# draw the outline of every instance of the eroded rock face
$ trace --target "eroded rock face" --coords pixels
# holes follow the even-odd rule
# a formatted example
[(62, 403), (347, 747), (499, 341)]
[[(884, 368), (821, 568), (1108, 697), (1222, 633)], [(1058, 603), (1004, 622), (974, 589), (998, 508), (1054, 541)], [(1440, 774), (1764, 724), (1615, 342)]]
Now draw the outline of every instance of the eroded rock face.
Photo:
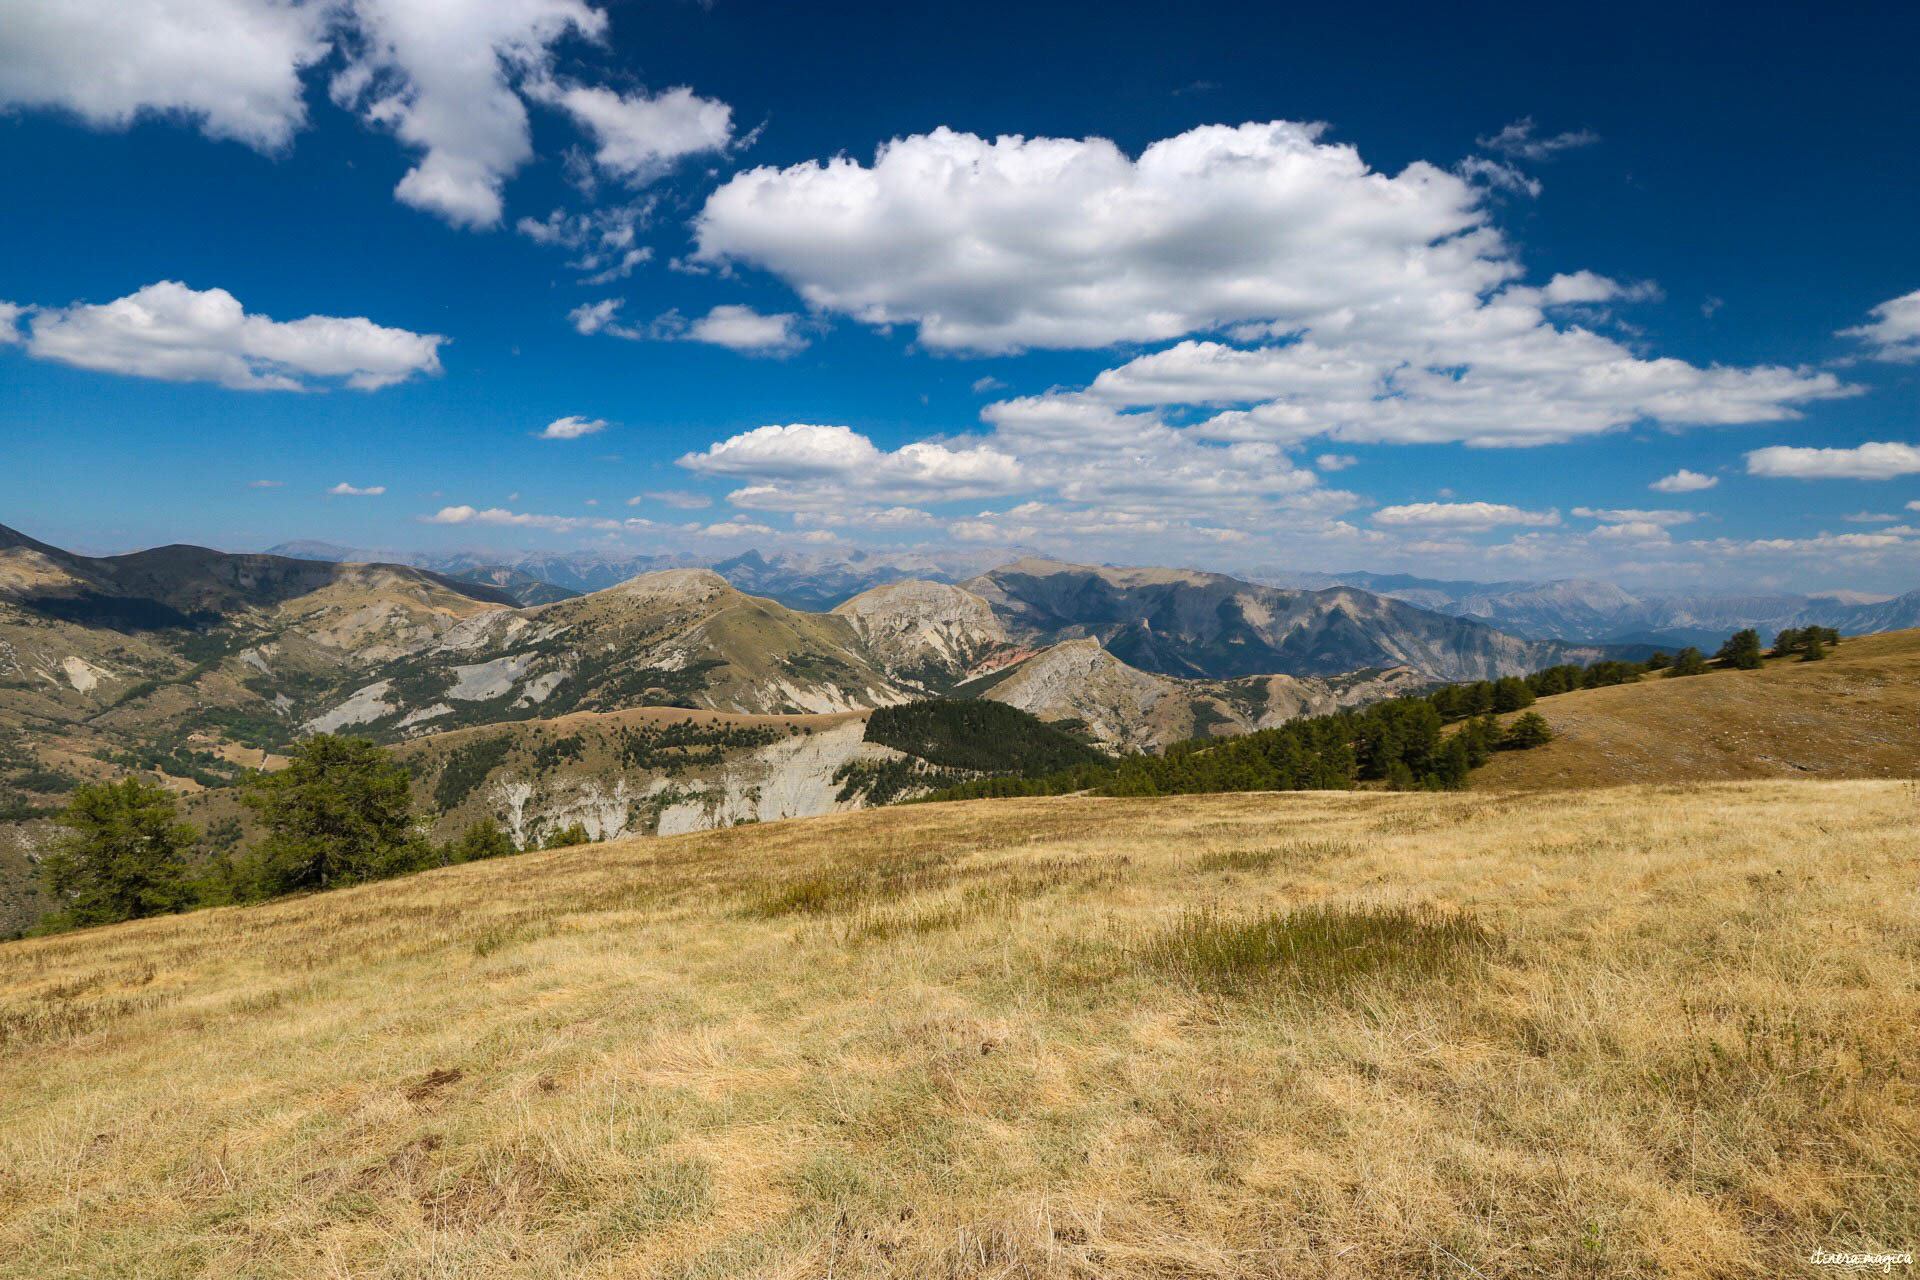
[(717, 779), (684, 800), (660, 810), (657, 834), (670, 835), (751, 821), (769, 821), (822, 814), (859, 807), (859, 803), (838, 801), (834, 775), (843, 765), (856, 760), (876, 761), (905, 758), (900, 752), (864, 741), (865, 719), (853, 719), (834, 727), (766, 746), (725, 767)]
[(304, 731), (315, 734), (332, 733), (342, 728), (370, 722), (390, 714), (397, 709), (388, 699), (391, 688), (391, 681), (381, 680), (361, 688), (347, 699), (321, 715), (306, 722), (302, 727)]
[(984, 695), (1049, 721), (1078, 720), (1096, 740), (1108, 748), (1125, 751), (1154, 749), (1186, 735), (1181, 729), (1191, 726), (1192, 712), (1180, 706), (1178, 682), (1135, 669), (1111, 656), (1095, 638), (1064, 641), (1029, 659)]
[(1010, 643), (1006, 629), (985, 599), (962, 588), (937, 582), (913, 580), (878, 587), (856, 596), (835, 608), (832, 613), (846, 619), (859, 639), (891, 675), (924, 686), (927, 677), (936, 675), (950, 681), (962, 679), (980, 665), (982, 659)]
[(862, 807), (862, 799), (840, 800), (836, 774), (847, 763), (905, 759), (901, 752), (864, 741), (865, 718), (851, 717), (733, 754), (720, 765), (670, 774), (602, 768), (564, 771), (535, 778), (508, 771), (496, 776), (483, 791), (487, 813), (500, 822), (519, 845), (537, 841), (577, 822), (596, 840), (645, 835), (673, 835), (752, 822), (811, 816)]

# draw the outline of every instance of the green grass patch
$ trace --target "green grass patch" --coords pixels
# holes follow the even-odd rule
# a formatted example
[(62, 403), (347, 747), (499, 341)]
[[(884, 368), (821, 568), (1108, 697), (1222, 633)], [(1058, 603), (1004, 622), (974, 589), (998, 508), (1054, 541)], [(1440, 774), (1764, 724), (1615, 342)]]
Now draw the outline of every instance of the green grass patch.
[(1313, 993), (1339, 991), (1369, 980), (1399, 983), (1450, 979), (1474, 975), (1499, 951), (1499, 937), (1471, 917), (1423, 904), (1414, 906), (1315, 906), (1236, 917), (1213, 907), (1192, 908), (1133, 948), (1132, 959), (1142, 968), (1207, 992), (1235, 992), (1278, 987)]
[(1254, 874), (1270, 870), (1277, 865), (1305, 866), (1319, 863), (1332, 858), (1349, 856), (1359, 852), (1356, 847), (1344, 841), (1323, 839), (1299, 841), (1284, 845), (1249, 848), (1213, 850), (1202, 855), (1194, 864), (1194, 869), (1202, 873), (1227, 872)]

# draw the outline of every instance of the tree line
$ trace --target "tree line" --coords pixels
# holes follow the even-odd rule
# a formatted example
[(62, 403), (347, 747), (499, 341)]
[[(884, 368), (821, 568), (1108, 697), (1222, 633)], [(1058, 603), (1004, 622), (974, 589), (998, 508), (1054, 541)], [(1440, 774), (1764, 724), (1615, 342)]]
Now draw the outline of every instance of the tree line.
[[(65, 831), (41, 866), (42, 881), (56, 909), (34, 929), (41, 933), (309, 891), (322, 891), (428, 869), (524, 852), (495, 821), (477, 821), (452, 840), (436, 843), (425, 836), (413, 810), (410, 771), (382, 748), (364, 739), (318, 734), (295, 747), (286, 769), (253, 777), (243, 787), (241, 799), (256, 816), (263, 835), (237, 857), (229, 841), (196, 869), (191, 855), (202, 833), (180, 819), (173, 794), (140, 778), (79, 786), (55, 820)], [(555, 848), (589, 841), (585, 825), (575, 823), (550, 835), (540, 847)]]

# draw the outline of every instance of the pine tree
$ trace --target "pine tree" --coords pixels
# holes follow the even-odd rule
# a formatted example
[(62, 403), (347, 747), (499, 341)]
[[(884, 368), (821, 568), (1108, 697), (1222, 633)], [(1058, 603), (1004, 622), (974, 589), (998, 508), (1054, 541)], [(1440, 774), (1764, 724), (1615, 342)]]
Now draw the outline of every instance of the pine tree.
[(495, 821), (481, 820), (470, 824), (460, 836), (443, 846), (440, 858), (442, 865), (451, 865), (515, 854), (518, 850), (509, 836)]
[(1525, 680), (1518, 677), (1503, 677), (1494, 683), (1492, 711), (1503, 713), (1525, 709), (1534, 703), (1535, 697)]
[(1552, 740), (1553, 732), (1546, 720), (1536, 712), (1529, 711), (1518, 718), (1507, 730), (1502, 740), (1502, 746), (1508, 749), (1528, 749), (1543, 745)]
[(1688, 646), (1675, 655), (1672, 665), (1666, 669), (1665, 675), (1669, 678), (1701, 675), (1706, 673), (1709, 669), (1703, 654), (1698, 648)]
[(56, 821), (67, 830), (54, 851), (42, 864), (42, 874), (49, 896), (62, 905), (61, 922), (80, 927), (184, 910), (192, 898), (186, 875), (186, 853), (198, 836), (194, 828), (178, 822), (175, 798), (163, 788), (133, 778), (118, 783), (86, 785), (77, 789)]
[(1807, 662), (1823, 660), (1826, 656), (1825, 647), (1819, 628), (1811, 628), (1805, 635), (1801, 645), (1804, 652), (1801, 660)]
[(431, 863), (433, 853), (412, 830), (410, 774), (370, 740), (319, 735), (299, 745), (285, 770), (252, 780), (242, 799), (259, 814), (268, 832), (257, 851), (262, 890), (270, 894), (329, 888), (398, 874)]
[(1750, 628), (1733, 633), (1715, 654), (1715, 660), (1737, 669), (1750, 670), (1759, 668), (1762, 664), (1762, 651), (1757, 632)]

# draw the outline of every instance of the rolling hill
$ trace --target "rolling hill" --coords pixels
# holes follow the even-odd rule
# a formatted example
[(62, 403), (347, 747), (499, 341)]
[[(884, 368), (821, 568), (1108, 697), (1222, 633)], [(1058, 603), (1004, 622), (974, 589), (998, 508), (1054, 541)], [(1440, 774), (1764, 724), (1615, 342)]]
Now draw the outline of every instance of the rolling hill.
[(1499, 755), (1472, 778), (1480, 790), (1591, 788), (1625, 784), (1795, 777), (1876, 778), (1920, 776), (1920, 629), (1848, 638), (1819, 663), (1771, 658), (1761, 671), (1717, 671), (1687, 679), (1644, 678), (1638, 682), (1542, 698), (1534, 707), (1556, 732), (1555, 740), (1532, 751)]
[(899, 808), (485, 861), (351, 889), (0, 945), (0, 1273), (24, 1276), (484, 1275), (1245, 1277), (1668, 1276), (1683, 1280), (1800, 1274), (1811, 1251), (1902, 1250), (1918, 1237), (1920, 1002), (1911, 979), (1917, 814), (1906, 783), (1772, 781), (1524, 795), (1366, 793), (1002, 801)]

